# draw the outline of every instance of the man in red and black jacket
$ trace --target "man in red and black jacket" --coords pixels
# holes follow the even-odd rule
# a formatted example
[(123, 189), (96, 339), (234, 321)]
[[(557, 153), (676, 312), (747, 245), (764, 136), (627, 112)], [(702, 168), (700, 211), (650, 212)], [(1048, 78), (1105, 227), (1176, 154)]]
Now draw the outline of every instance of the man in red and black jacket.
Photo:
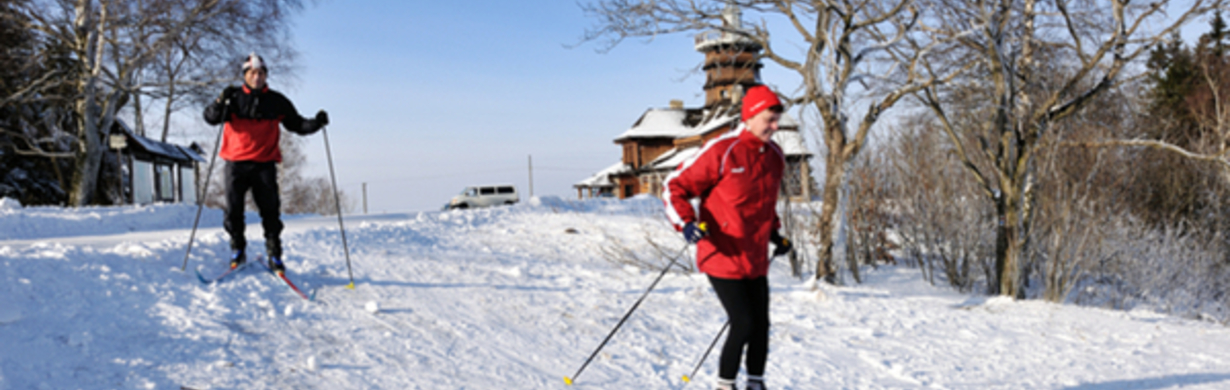
[[(665, 180), (663, 197), (668, 218), (688, 241), (696, 244), (698, 269), (708, 276), (730, 320), (730, 333), (721, 352), (718, 390), (733, 390), (745, 345), (747, 356), (747, 390), (763, 390), (769, 338), (769, 288), (767, 280), (769, 262), (768, 243), (775, 243), (774, 256), (790, 252), (790, 243), (778, 234), (780, 223), (775, 209), (785, 163), (784, 152), (771, 138), (777, 130), (783, 107), (775, 93), (761, 84), (748, 89), (742, 103), (741, 116), (744, 126), (708, 142), (696, 155), (682, 164)], [(699, 215), (694, 211), (691, 200), (700, 199)]]
[(232, 252), (231, 268), (237, 267), (246, 261), (246, 247), (244, 213), (245, 194), (250, 189), (261, 216), (270, 268), (278, 272), (284, 271), (280, 234), (283, 228), (280, 218), (280, 196), (277, 181), (277, 165), (282, 159), (279, 146), (280, 133), (279, 124), (287, 130), (302, 135), (313, 134), (328, 123), (327, 113), (321, 109), (313, 119), (301, 117), (291, 102), (283, 95), (268, 88), (266, 84), (267, 68), (261, 58), (253, 52), (242, 65), (244, 83), (242, 87), (228, 86), (217, 100), (205, 109), (204, 118), (211, 126), (225, 122), (223, 137), (219, 155), (225, 160), (226, 204), (224, 227), (230, 236)]

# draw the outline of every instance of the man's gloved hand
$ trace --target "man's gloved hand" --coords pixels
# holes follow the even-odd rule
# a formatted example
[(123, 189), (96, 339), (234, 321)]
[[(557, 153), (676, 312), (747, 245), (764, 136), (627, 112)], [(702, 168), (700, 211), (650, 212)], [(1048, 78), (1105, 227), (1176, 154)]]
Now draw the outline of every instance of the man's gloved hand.
[(224, 103), (235, 96), (241, 88), (234, 86), (227, 86), (222, 92), (219, 96), (216, 101), (219, 103)]
[(329, 120), (327, 112), (323, 110), (321, 110), (316, 114), (315, 119), (318, 125), (324, 126), (329, 124)]
[(683, 227), (682, 232), (685, 239), (690, 243), (695, 244), (708, 235), (704, 221), (699, 223), (693, 222), (689, 222)]
[(770, 232), (770, 241), (774, 246), (772, 254), (773, 257), (780, 256), (789, 253), (792, 249), (792, 245), (789, 239), (781, 236), (776, 230)]

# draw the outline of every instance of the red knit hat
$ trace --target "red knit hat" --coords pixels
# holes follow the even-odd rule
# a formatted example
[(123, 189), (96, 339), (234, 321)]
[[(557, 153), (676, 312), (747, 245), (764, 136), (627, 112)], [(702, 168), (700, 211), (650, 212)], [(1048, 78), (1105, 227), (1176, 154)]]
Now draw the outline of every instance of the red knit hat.
[(781, 103), (776, 94), (766, 86), (762, 85), (757, 85), (747, 90), (742, 102), (742, 113), (741, 120), (745, 122), (764, 110), (777, 106), (781, 107)]

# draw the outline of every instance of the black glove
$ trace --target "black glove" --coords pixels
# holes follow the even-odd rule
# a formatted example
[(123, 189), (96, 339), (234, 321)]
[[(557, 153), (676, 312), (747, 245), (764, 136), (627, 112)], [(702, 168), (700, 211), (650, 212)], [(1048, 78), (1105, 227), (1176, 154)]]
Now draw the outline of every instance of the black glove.
[(320, 126), (325, 126), (329, 124), (329, 121), (327, 112), (323, 110), (319, 110), (315, 117), (316, 122)]
[(683, 228), (682, 231), (685, 239), (690, 243), (695, 244), (708, 235), (705, 223), (688, 222)]
[(241, 89), (240, 87), (232, 86), (226, 86), (216, 101), (224, 104), (240, 91)]
[(792, 243), (786, 238), (781, 236), (776, 230), (770, 232), (770, 242), (774, 245), (774, 249), (772, 253), (773, 257), (784, 255), (788, 253), (792, 250)]

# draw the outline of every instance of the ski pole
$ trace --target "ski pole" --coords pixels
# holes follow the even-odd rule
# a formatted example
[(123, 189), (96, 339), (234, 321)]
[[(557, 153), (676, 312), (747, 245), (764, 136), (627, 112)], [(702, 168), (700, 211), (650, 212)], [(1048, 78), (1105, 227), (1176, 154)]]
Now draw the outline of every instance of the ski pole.
[(676, 264), (678, 258), (682, 256), (687, 250), (687, 245), (675, 256), (671, 258), (671, 262), (665, 267), (660, 274), (617, 324), (577, 371), (572, 377), (565, 376), (564, 379), (565, 384), (571, 386), (574, 381), (607, 343), (626, 321), (630, 316), (634, 312), (653, 289), (656, 285), (665, 275), (670, 268)]
[(211, 181), (211, 177), (222, 139), (227, 115), (227, 109), (229, 106), (229, 98), (224, 104), (222, 114), (223, 121), (219, 126), (218, 134), (216, 138), (215, 147), (210, 159), (210, 163), (207, 172), (205, 184), (197, 199), (198, 207), (195, 216), (183, 263), (181, 267), (181, 271), (186, 271), (186, 266), (193, 246), (195, 234), (197, 230), (205, 199), (208, 195), (208, 191)]
[(720, 330), (697, 363), (696, 364), (690, 375), (684, 375), (681, 379), (685, 382), (690, 382), (692, 377), (694, 377), (718, 341), (728, 328), (730, 324), (729, 319)]
[(355, 288), (353, 274), (345, 232), (339, 195), (336, 182), (336, 176), (334, 172), (334, 168), (326, 128), (322, 126), (321, 130), (326, 150), (327, 159), (328, 159), (332, 183), (333, 187), (334, 197), (341, 235), (350, 281), (346, 288), (353, 290)]

